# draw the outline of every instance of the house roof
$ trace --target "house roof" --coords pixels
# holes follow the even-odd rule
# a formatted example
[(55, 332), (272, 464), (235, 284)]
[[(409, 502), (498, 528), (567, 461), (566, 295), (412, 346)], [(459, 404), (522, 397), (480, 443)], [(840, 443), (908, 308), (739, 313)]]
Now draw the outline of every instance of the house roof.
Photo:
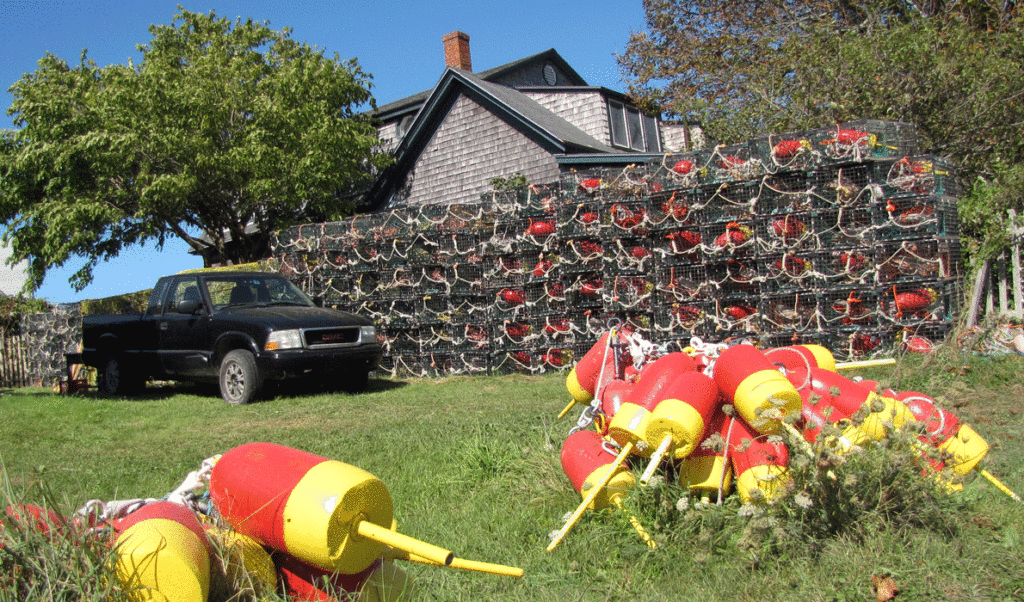
[(598, 140), (547, 109), (531, 98), (516, 89), (489, 81), (483, 75), (448, 67), (438, 83), (425, 98), (412, 124), (395, 151), (395, 162), (378, 176), (365, 197), (363, 205), (369, 211), (381, 206), (394, 191), (400, 188), (422, 152), (458, 97), (464, 94), (518, 129), (553, 155), (597, 153), (603, 155), (615, 155), (623, 152)]
[[(586, 82), (553, 48), (546, 51), (487, 70), (475, 73), (475, 77), (488, 81), (496, 81), (509, 74), (518, 71), (525, 65), (541, 61), (553, 63), (568, 77), (572, 85), (581, 86), (587, 86)], [(430, 95), (433, 90), (428, 90), (388, 103), (368, 112), (373, 117), (384, 120), (408, 113), (416, 113)]]

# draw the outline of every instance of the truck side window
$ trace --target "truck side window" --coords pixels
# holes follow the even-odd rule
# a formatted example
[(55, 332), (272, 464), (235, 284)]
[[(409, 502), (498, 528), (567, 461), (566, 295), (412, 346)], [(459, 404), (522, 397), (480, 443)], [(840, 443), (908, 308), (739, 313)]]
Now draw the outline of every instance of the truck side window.
[(175, 281), (171, 292), (169, 309), (172, 309), (184, 301), (202, 301), (198, 286), (198, 282), (196, 278), (183, 278)]
[(150, 294), (146, 311), (147, 315), (161, 315), (165, 296), (168, 287), (169, 279), (161, 278), (157, 282)]

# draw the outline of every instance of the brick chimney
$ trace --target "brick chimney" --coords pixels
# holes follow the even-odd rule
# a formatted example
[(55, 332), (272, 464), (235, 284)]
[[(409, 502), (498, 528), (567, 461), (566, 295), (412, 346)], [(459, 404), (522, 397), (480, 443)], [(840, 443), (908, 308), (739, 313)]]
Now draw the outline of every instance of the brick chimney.
[(468, 71), (472, 71), (472, 67), (469, 42), (469, 35), (460, 31), (455, 31), (443, 36), (444, 52), (446, 66)]

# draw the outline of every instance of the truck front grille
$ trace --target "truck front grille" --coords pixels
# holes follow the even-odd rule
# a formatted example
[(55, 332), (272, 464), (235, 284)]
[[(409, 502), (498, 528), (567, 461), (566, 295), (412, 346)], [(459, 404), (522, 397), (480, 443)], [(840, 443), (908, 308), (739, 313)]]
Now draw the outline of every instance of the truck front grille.
[(359, 327), (345, 327), (341, 328), (308, 329), (304, 331), (305, 342), (308, 347), (321, 347), (358, 344), (359, 340), (360, 331)]

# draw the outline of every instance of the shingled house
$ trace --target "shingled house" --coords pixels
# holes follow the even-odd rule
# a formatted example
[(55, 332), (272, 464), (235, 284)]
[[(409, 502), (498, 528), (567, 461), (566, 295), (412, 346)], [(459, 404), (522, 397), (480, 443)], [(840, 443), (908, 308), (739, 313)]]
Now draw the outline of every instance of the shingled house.
[(664, 124), (659, 117), (641, 113), (624, 94), (589, 84), (553, 49), (479, 73), (472, 72), (468, 34), (456, 31), (443, 37), (446, 68), (435, 88), (377, 108), (372, 114), (379, 120), (379, 137), (394, 154), (396, 162), (378, 176), (361, 203), (362, 209), (371, 211), (395, 206), (466, 202), (478, 199), (481, 193), (491, 189), (491, 179), (521, 174), (531, 182), (553, 182), (564, 172), (602, 166), (615, 167), (652, 160), (668, 151), (679, 151), (703, 145), (699, 127)]

